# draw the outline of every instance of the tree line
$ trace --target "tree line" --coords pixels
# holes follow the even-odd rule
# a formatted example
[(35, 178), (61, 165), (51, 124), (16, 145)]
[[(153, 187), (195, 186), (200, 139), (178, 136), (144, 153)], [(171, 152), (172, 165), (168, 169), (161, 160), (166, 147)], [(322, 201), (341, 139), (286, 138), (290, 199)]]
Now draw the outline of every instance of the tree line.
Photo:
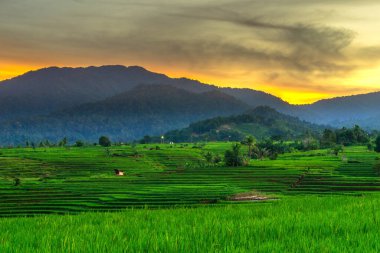
[[(361, 145), (367, 145), (368, 149), (372, 151), (380, 152), (380, 135), (376, 132), (369, 134), (357, 125), (352, 128), (330, 129), (325, 129), (319, 139), (307, 134), (302, 140), (291, 142), (286, 142), (272, 138), (260, 142), (256, 142), (255, 137), (249, 136), (239, 143), (233, 144), (230, 150), (226, 150), (224, 156), (224, 161), (226, 166), (243, 166), (248, 164), (251, 159), (261, 159), (268, 158), (273, 160), (277, 158), (278, 155), (297, 150), (304, 151), (330, 148), (333, 154), (337, 155), (343, 150), (344, 146)], [(241, 150), (241, 145), (245, 145), (249, 148), (247, 154), (244, 154)]]

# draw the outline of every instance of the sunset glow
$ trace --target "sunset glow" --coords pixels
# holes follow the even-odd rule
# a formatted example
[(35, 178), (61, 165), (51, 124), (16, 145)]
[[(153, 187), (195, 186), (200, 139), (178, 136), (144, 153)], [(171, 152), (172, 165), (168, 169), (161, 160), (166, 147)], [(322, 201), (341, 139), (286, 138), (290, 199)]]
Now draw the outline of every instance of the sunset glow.
[(53, 66), (70, 67), (117, 64), (126, 65), (139, 65), (151, 71), (163, 73), (171, 77), (185, 77), (220, 86), (242, 87), (260, 90), (273, 94), (289, 102), (298, 104), (309, 103), (325, 98), (380, 91), (380, 38), (377, 34), (380, 8), (378, 1), (304, 1), (286, 0), (279, 6), (277, 1), (207, 1), (141, 1), (92, 1), (82, 0), (57, 2), (53, 5), (46, 0), (26, 1), (7, 1), (0, 1), (0, 80), (8, 79), (38, 68)]

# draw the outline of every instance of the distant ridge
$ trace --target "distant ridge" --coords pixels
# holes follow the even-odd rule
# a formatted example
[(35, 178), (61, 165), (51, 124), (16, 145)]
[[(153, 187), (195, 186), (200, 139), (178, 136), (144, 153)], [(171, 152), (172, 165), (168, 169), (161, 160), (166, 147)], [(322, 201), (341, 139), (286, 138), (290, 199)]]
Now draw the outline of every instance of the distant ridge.
[(148, 134), (162, 134), (170, 130), (184, 127), (193, 122), (221, 115), (235, 115), (247, 110), (249, 106), (233, 97), (216, 90), (199, 93), (194, 93), (168, 85), (160, 85), (140, 85), (131, 90), (97, 102), (83, 104), (75, 107), (52, 113), (46, 116), (36, 116), (21, 120), (4, 122), (0, 131), (0, 143), (18, 144), (33, 141), (47, 140), (56, 142), (64, 137), (68, 137), (69, 141), (82, 140), (95, 142), (102, 135), (108, 136), (115, 141), (132, 141)]
[[(357, 124), (367, 129), (380, 129), (380, 92), (322, 100), (310, 105), (291, 105), (277, 97), (261, 91), (248, 89), (226, 88), (204, 84), (198, 81), (185, 78), (171, 78), (163, 74), (155, 73), (138, 66), (107, 65), (109, 66), (70, 68), (51, 67), (29, 72), (20, 76), (0, 82), (0, 122), (3, 128), (0, 132), (0, 145), (4, 143), (13, 143), (30, 138), (50, 138), (55, 139), (65, 135), (69, 136), (94, 139), (96, 134), (101, 132), (108, 133), (113, 136), (120, 134), (120, 138), (130, 139), (183, 127), (192, 122), (216, 116), (223, 116), (233, 113), (242, 113), (235, 108), (243, 109), (254, 108), (260, 106), (268, 106), (284, 114), (291, 115), (310, 122), (338, 127)], [(163, 109), (159, 113), (163, 119), (164, 111), (170, 113), (169, 106), (165, 110), (157, 104), (153, 108), (146, 96), (139, 95), (141, 101), (129, 99), (135, 103), (125, 103), (119, 106), (123, 108), (126, 113), (122, 114), (118, 108), (106, 107), (107, 102), (116, 106), (117, 98), (126, 97), (129, 91), (138, 92), (135, 87), (148, 87), (151, 94), (163, 94), (153, 88), (170, 86), (176, 95), (186, 90), (186, 95), (182, 94), (180, 100), (187, 103), (176, 103), (175, 108), (190, 113), (185, 117), (172, 119), (170, 128), (161, 121), (152, 125), (143, 120), (142, 115), (148, 115), (157, 108)], [(135, 121), (140, 123), (128, 126), (131, 128), (138, 127), (140, 132), (128, 133), (119, 133), (117, 129), (124, 129), (126, 123), (131, 124), (131, 112), (135, 112)], [(219, 101), (218, 107), (211, 103), (207, 110), (205, 105), (209, 102), (202, 100), (199, 105), (203, 106), (202, 110), (191, 110), (197, 108), (199, 97), (195, 94), (201, 94), (209, 99)], [(99, 111), (103, 112), (100, 121), (90, 120), (99, 115)], [(114, 123), (104, 124), (112, 121), (124, 123), (118, 126)], [(79, 134), (84, 128), (90, 134)], [(62, 129), (66, 127), (74, 131), (73, 133)], [(229, 110), (230, 103), (236, 106)], [(85, 126), (81, 131), (79, 126)], [(139, 111), (140, 119), (136, 116)], [(67, 127), (69, 123), (73, 127)], [(166, 100), (172, 99), (167, 96)], [(116, 113), (120, 114), (115, 118)]]
[(368, 129), (380, 129), (380, 92), (373, 92), (371, 93), (347, 96), (321, 100), (309, 105), (298, 106), (300, 110), (296, 111), (295, 115), (312, 122), (321, 122), (335, 126), (352, 126), (356, 124), (360, 125)]
[[(128, 67), (117, 65), (95, 67), (77, 68), (62, 67), (64, 68), (51, 67), (29, 72), (23, 75), (7, 80), (0, 82), (0, 121), (5, 120), (22, 118), (26, 116), (45, 115), (55, 111), (77, 106), (84, 103), (96, 102), (129, 90), (141, 84), (165, 84), (180, 88), (191, 92), (198, 93), (214, 90), (220, 90), (217, 86), (203, 84), (198, 81), (182, 78), (170, 78), (163, 74), (154, 73), (138, 66), (132, 66)], [(255, 91), (250, 102), (250, 105), (254, 99), (259, 104), (271, 105), (272, 101), (276, 101), (279, 99), (263, 92)], [(232, 89), (226, 89), (227, 94), (231, 93)]]

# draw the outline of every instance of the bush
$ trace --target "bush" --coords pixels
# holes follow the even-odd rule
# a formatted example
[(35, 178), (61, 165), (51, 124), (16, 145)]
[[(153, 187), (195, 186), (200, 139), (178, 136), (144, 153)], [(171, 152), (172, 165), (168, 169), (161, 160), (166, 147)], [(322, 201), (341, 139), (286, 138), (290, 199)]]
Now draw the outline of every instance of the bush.
[(77, 147), (83, 147), (84, 145), (85, 144), (81, 141), (79, 140), (75, 142), (74, 146)]
[(101, 136), (99, 139), (99, 145), (104, 146), (102, 147), (107, 147), (111, 146), (111, 142), (108, 137), (104, 136)]
[(375, 150), (376, 152), (380, 152), (380, 137), (379, 135), (376, 139), (375, 144)]
[(232, 150), (227, 150), (225, 153), (225, 158), (224, 156), (226, 166), (230, 166), (234, 167), (241, 166), (244, 164), (244, 160), (240, 150), (241, 147), (240, 144), (235, 144), (232, 146)]
[(337, 156), (338, 156), (338, 154), (344, 150), (343, 145), (335, 145), (332, 149), (332, 153)]
[(203, 155), (203, 156), (205, 159), (207, 163), (211, 163), (213, 160), (214, 154), (211, 152), (209, 151), (204, 154)]
[(220, 154), (219, 156), (218, 154), (214, 156), (213, 161), (214, 164), (217, 164), (222, 161), (222, 157), (221, 159)]

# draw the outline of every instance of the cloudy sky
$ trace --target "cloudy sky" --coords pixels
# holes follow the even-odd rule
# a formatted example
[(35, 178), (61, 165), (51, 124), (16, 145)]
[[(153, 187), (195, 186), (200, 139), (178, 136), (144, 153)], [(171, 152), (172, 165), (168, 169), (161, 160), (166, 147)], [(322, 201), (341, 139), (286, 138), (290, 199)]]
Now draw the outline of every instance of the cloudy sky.
[(370, 92), (380, 90), (380, 36), (378, 31), (380, 23), (380, 2), (376, 0), (229, 0), (135, 0), (0, 0), (0, 80), (12, 77), (33, 69), (49, 66), (82, 66), (111, 64), (140, 65), (152, 71), (161, 72), (173, 77), (183, 76), (222, 86), (247, 87), (272, 93), (292, 103), (305, 103), (329, 97)]

